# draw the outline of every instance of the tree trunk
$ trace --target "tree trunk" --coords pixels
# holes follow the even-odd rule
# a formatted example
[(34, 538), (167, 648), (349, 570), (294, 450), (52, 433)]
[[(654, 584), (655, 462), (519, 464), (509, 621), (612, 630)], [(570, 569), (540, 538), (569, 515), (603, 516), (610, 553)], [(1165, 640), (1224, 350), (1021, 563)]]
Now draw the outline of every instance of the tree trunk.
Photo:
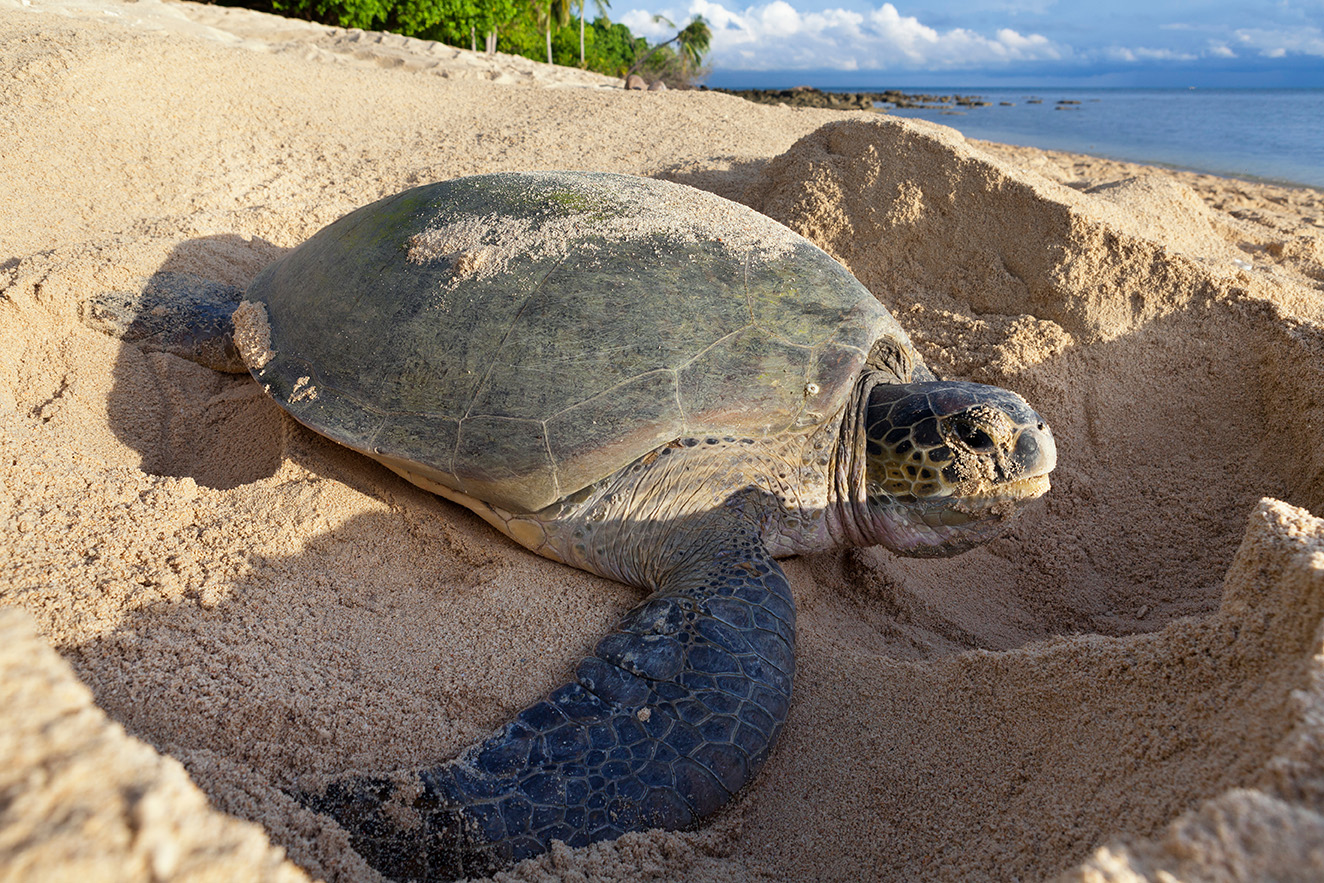
[(485, 35), (485, 43), (486, 55), (491, 56), (497, 52), (497, 31), (494, 29)]
[(644, 63), (665, 46), (677, 41), (680, 35), (669, 40), (652, 47), (645, 55), (637, 59), (627, 72), (626, 77), (634, 73), (641, 68)]
[(476, 26), (471, 25), (471, 51), (476, 52)]
[(551, 24), (549, 23), (546, 32), (547, 58), (548, 64), (553, 64), (552, 47), (552, 41)]
[(580, 0), (580, 67), (585, 67), (585, 29), (584, 6), (585, 0)]

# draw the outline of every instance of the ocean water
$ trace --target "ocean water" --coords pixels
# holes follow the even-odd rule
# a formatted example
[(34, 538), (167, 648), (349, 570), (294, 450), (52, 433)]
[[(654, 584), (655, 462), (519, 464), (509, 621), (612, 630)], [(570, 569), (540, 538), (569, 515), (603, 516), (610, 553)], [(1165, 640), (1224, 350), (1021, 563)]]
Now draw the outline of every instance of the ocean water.
[[(953, 111), (898, 109), (888, 111), (898, 116), (923, 118), (955, 128), (970, 137), (1019, 145), (1083, 153), (1148, 164), (1324, 189), (1324, 89), (1258, 89), (956, 88), (903, 88), (906, 93), (976, 96), (993, 103), (988, 107), (955, 107)], [(833, 88), (829, 91), (883, 91), (877, 87)], [(1080, 104), (1058, 105), (1063, 100)]]

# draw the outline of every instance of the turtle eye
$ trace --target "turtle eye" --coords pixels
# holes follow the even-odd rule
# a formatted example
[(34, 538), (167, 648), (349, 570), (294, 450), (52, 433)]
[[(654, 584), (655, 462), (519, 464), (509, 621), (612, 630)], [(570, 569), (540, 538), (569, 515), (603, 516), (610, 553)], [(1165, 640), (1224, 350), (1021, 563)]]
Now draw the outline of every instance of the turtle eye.
[(951, 424), (953, 433), (961, 442), (975, 452), (984, 453), (993, 451), (996, 447), (994, 440), (984, 429), (967, 419), (957, 418)]

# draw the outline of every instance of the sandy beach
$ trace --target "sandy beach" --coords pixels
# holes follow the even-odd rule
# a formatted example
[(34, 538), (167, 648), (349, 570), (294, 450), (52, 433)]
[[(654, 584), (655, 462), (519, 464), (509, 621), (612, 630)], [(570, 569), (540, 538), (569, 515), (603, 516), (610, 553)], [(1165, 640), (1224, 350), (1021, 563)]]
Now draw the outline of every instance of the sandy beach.
[(419, 183), (496, 170), (587, 169), (665, 177), (744, 203), (803, 234), (843, 262), (906, 327), (936, 373), (1018, 390), (1053, 424), (1060, 457), (1051, 492), (1002, 539), (952, 560), (905, 560), (878, 548), (824, 553), (784, 561), (798, 604), (797, 680), (789, 722), (763, 773), (706, 827), (555, 851), (497, 876), (503, 881), (1240, 881), (1324, 878), (1324, 193), (962, 139), (954, 130), (879, 114), (763, 106), (713, 92), (627, 92), (612, 78), (383, 34), (336, 29), (240, 10), (158, 0), (0, 0), (0, 736), (0, 881), (380, 880), (331, 822), (300, 807), (281, 789), (336, 773), (417, 767), (452, 756), (570, 677), (576, 663), (640, 596), (635, 590), (532, 556), (472, 515), (292, 422), (249, 380), (127, 345), (92, 326), (85, 304), (101, 294), (139, 291), (160, 273), (186, 273), (242, 288), (270, 261), (351, 209)]

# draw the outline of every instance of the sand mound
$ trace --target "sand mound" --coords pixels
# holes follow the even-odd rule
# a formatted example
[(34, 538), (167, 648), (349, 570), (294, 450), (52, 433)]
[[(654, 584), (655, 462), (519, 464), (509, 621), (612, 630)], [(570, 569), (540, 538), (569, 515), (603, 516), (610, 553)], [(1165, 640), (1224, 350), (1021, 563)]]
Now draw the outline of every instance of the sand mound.
[[(907, 326), (937, 372), (1019, 389), (1050, 419), (1062, 451), (1045, 522), (1021, 531), (1015, 559), (1023, 570), (987, 596), (993, 606), (1015, 597), (1035, 629), (1011, 640), (1024, 641), (1049, 622), (1059, 632), (1080, 629), (1114, 634), (1146, 629), (1171, 617), (1205, 611), (1242, 531), (1241, 516), (1266, 493), (1316, 509), (1322, 501), (1321, 446), (1307, 436), (1324, 420), (1324, 343), (1317, 325), (1282, 317), (1282, 290), (1227, 263), (1218, 263), (1125, 231), (1143, 225), (1143, 215), (1127, 215), (1124, 202), (1103, 203), (975, 151), (949, 130), (880, 120), (830, 123), (775, 159), (745, 191), (747, 202), (823, 245), (852, 269)], [(951, 581), (966, 573), (974, 584), (986, 582), (990, 558), (999, 557), (997, 545), (950, 562), (905, 565), (910, 575), (925, 573), (934, 597), (950, 597)], [(1187, 212), (1168, 215), (1171, 222), (1210, 229), (1203, 204), (1169, 198)]]
[(0, 608), (0, 707), (6, 711), (0, 734), (0, 796), (0, 848), (6, 880), (81, 881), (125, 879), (191, 880), (237, 879), (293, 883), (309, 878), (270, 845), (261, 828), (213, 811), (179, 762), (126, 735), (94, 705), (92, 695), (70, 668), (33, 629), (31, 619), (16, 607)]
[(1037, 175), (1027, 174), (969, 147), (957, 133), (942, 127), (880, 119), (868, 123), (842, 122), (826, 126), (769, 164), (762, 184), (750, 188), (746, 197), (750, 204), (826, 246), (886, 301), (893, 294), (900, 307), (918, 291), (944, 294), (982, 313), (1012, 314), (1027, 312), (1052, 320), (1085, 343), (1119, 337), (1210, 294), (1211, 288), (1239, 271), (1233, 257), (1245, 257), (1228, 240), (1236, 234), (1219, 235), (1213, 215), (1194, 194), (1177, 182), (1152, 176), (1099, 186), (1093, 199)]
[[(119, 343), (84, 322), (88, 300), (193, 276), (242, 287), (272, 258), (351, 207), (416, 183), (478, 171), (559, 167), (660, 174), (740, 199), (807, 235), (840, 258), (900, 317), (939, 373), (1013, 386), (1053, 422), (1062, 458), (1050, 497), (1008, 537), (950, 562), (909, 561), (868, 549), (787, 561), (799, 608), (799, 673), (791, 719), (767, 769), (731, 808), (699, 833), (634, 835), (584, 850), (557, 850), (506, 879), (1158, 879), (1316, 879), (1322, 876), (1324, 528), (1324, 494), (1324, 344), (1314, 198), (1236, 182), (1216, 184), (1012, 148), (973, 147), (950, 130), (853, 114), (766, 108), (719, 95), (532, 88), (391, 65), (392, 38), (353, 39), (369, 57), (345, 64), (317, 50), (326, 33), (264, 17), (164, 3), (206, 32), (0, 9), (0, 72), (15, 86), (0, 97), (0, 179), (14, 205), (0, 220), (0, 604), (25, 608), (101, 709), (12, 614), (5, 614), (0, 864), (21, 876), (299, 878), (241, 819), (254, 822), (306, 872), (340, 882), (375, 879), (334, 827), (300, 809), (280, 790), (308, 776), (412, 766), (452, 755), (554, 685), (638, 596), (636, 591), (534, 558), (473, 517), (291, 423), (248, 381)], [(206, 810), (172, 757), (211, 801)], [(103, 787), (87, 769), (116, 770)]]

